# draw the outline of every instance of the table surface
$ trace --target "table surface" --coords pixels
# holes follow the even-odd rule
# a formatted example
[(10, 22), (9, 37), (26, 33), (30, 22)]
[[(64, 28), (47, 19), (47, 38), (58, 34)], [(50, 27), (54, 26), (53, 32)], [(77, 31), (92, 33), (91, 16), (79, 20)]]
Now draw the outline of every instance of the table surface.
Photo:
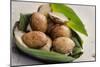
[[(95, 7), (93, 6), (81, 6), (77, 5), (79, 6), (74, 5), (70, 5), (68, 6), (72, 7), (75, 11), (80, 17), (84, 23), (89, 35), (90, 36), (86, 37), (82, 35), (80, 36), (83, 38), (84, 42), (83, 46), (84, 54), (78, 59), (73, 62), (88, 61), (95, 61), (95, 59), (96, 58), (92, 57), (95, 53)], [(15, 2), (16, 1), (12, 2), (12, 6), (11, 10), (12, 8), (11, 13), (12, 11), (11, 16), (12, 16), (11, 21), (11, 25), (12, 29), (14, 24), (15, 24), (15, 22), (19, 20), (20, 14), (21, 13), (25, 14), (30, 13), (36, 12), (38, 7), (42, 4), (44, 3), (25, 2), (17, 2), (19, 1)], [(12, 38), (10, 39), (12, 39), (11, 46), (11, 50), (12, 48), (11, 53), (11, 65), (30, 65), (34, 64), (35, 65), (44, 64), (46, 63), (41, 61), (37, 59), (36, 59), (33, 57), (29, 56), (26, 54), (25, 54), (18, 49), (15, 44)]]

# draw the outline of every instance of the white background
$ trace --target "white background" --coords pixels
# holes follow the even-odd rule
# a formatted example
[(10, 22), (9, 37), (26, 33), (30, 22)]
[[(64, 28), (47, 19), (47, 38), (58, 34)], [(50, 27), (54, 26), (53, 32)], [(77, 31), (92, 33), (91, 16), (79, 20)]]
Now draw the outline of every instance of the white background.
[[(0, 0), (0, 67), (9, 67), (10, 65), (10, 1), (8, 0)], [(47, 0), (45, 1), (47, 2), (51, 2), (49, 1), (56, 2), (60, 2), (64, 3), (67, 2), (65, 3), (78, 4), (83, 4), (96, 5), (97, 10), (96, 11), (97, 15), (96, 13), (97, 16), (96, 17), (97, 22), (96, 20), (96, 27), (97, 33), (96, 31), (97, 35), (96, 33), (97, 37), (97, 45), (96, 43), (97, 47), (96, 52), (97, 50), (96, 54), (97, 52), (96, 57), (97, 57), (96, 62), (91, 62), (77, 63), (60, 64), (46, 65), (39, 65), (37, 66), (39, 67), (67, 67), (65, 66), (70, 67), (76, 67), (74, 66), (81, 67), (87, 66), (90, 67), (98, 67), (100, 63), (100, 40), (99, 42), (100, 38), (99, 40), (100, 34), (100, 29), (99, 31), (100, 27), (99, 25), (100, 23), (99, 17), (100, 19), (99, 14), (100, 16), (100, 6), (99, 8), (100, 4), (99, 0)], [(36, 1), (44, 1), (46, 0), (33, 0)], [(34, 66), (34, 67), (38, 67), (36, 66)]]

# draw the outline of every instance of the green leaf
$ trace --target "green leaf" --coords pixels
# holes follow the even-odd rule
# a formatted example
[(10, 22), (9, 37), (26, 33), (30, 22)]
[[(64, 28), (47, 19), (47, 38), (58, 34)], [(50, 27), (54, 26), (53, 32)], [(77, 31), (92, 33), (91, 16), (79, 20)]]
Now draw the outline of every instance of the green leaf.
[(74, 59), (75, 61), (75, 59), (69, 56), (62, 55), (55, 52), (50, 52), (37, 49), (33, 49), (21, 47), (21, 45), (17, 43), (17, 45), (21, 50), (30, 55), (41, 59), (50, 61), (59, 62), (72, 62)]
[(72, 29), (72, 30), (77, 31), (81, 33), (86, 35), (87, 36), (89, 35), (87, 34), (85, 28), (81, 25), (77, 24), (72, 21), (69, 21), (65, 24), (68, 26)]
[(78, 41), (75, 37), (72, 37), (72, 39), (74, 42), (77, 48), (78, 47), (82, 47)]
[(19, 26), (19, 30), (24, 31), (25, 32), (27, 28), (28, 24), (30, 20), (31, 14), (27, 14), (23, 15), (25, 14), (20, 14)]
[(83, 42), (81, 38), (76, 32), (72, 30), (72, 40), (74, 41), (75, 45), (75, 46), (72, 52), (71, 56), (75, 58), (79, 58), (83, 53), (82, 48), (83, 48), (83, 44), (82, 46)]
[(83, 48), (83, 40), (81, 38), (75, 31), (71, 30), (72, 34), (72, 39), (75, 43), (77, 47), (79, 47)]
[(32, 49), (23, 47), (17, 40), (16, 43), (17, 45), (20, 49), (21, 50), (26, 53), (32, 56), (45, 60), (56, 62), (71, 62), (76, 59), (73, 58), (73, 57), (60, 54), (59, 53), (46, 51), (37, 49)]
[(83, 53), (82, 49), (78, 47), (75, 47), (73, 50), (72, 54), (70, 55), (75, 58), (79, 58)]
[(59, 12), (66, 16), (71, 22), (68, 22), (68, 26), (72, 29), (74, 29), (74, 30), (79, 32), (87, 36), (88, 36), (87, 32), (86, 31), (83, 23), (78, 16), (73, 10), (73, 8), (72, 10), (69, 6), (62, 4), (50, 4), (51, 6), (52, 11), (55, 12)]

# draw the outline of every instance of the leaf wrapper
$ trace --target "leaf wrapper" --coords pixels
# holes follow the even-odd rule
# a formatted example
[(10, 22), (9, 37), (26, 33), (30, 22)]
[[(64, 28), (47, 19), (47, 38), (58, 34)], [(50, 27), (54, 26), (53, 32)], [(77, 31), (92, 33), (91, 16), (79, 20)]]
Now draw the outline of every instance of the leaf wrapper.
[(30, 23), (30, 18), (32, 14), (27, 14), (23, 15), (25, 14), (20, 14), (19, 26), (19, 30), (24, 31), (24, 32), (28, 29), (26, 29), (28, 25), (29, 21)]
[(65, 16), (67, 16), (65, 17), (69, 19), (69, 22), (67, 24), (70, 28), (83, 34), (87, 36), (88, 36), (87, 32), (86, 31), (83, 23), (78, 16), (73, 10), (74, 9), (72, 9), (68, 6), (64, 4), (50, 4), (51, 6), (52, 12), (57, 12), (61, 13)]

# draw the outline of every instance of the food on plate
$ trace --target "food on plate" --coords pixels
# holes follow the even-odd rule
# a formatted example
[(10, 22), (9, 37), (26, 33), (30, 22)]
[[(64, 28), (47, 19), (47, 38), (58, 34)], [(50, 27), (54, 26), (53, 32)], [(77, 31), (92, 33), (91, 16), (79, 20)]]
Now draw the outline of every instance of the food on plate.
[[(22, 14), (20, 15), (20, 19), (18, 23), (16, 23), (20, 25), (17, 26), (16, 24), (14, 25), (18, 27), (14, 27), (13, 29), (14, 37), (16, 41), (17, 46), (23, 51), (28, 54), (39, 58), (53, 61), (62, 62), (70, 62), (77, 58), (78, 58), (83, 54), (83, 50), (82, 46), (83, 42), (81, 38), (78, 34), (77, 32), (83, 33), (84, 35), (88, 35), (84, 27), (84, 26), (79, 18), (72, 9), (71, 10), (68, 6), (60, 4), (50, 4), (46, 3), (48, 4), (44, 4), (39, 7), (37, 12), (33, 12), (32, 14)], [(61, 10), (58, 8), (61, 7)], [(18, 28), (17, 30), (14, 28)]]

